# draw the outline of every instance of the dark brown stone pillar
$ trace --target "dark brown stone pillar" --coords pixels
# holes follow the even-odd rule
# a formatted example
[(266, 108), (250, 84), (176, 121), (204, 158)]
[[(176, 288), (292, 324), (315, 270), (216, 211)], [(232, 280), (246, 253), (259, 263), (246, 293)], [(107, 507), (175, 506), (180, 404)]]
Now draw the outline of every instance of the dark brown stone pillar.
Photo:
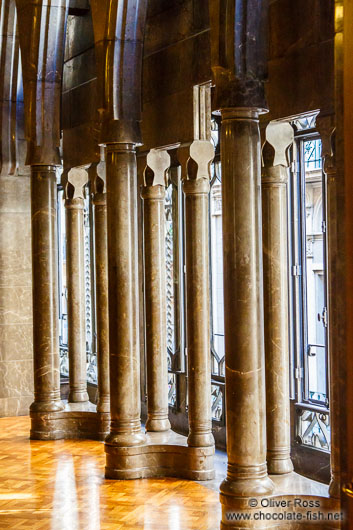
[(264, 276), (264, 312), (265, 334), (266, 380), (267, 436), (267, 463), (269, 474), (286, 474), (294, 470), (290, 455), (291, 442), (290, 437), (289, 365), (288, 280), (289, 276), (288, 265), (288, 189), (288, 164), (286, 154), (288, 148), (294, 141), (294, 132), (292, 126), (288, 123), (270, 123), (266, 130), (266, 143), (263, 151), (264, 167), (262, 173), (263, 266)]
[(221, 148), (222, 173), (223, 225), (224, 281), (225, 337), (226, 365), (227, 440), (228, 468), (227, 477), (221, 485), (221, 495), (241, 497), (246, 496), (269, 495), (273, 490), (273, 484), (267, 475), (266, 454), (266, 406), (265, 383), (264, 345), (261, 213), (261, 180), (260, 136), (258, 118), (261, 109), (253, 108), (222, 109)]
[[(145, 442), (145, 435), (141, 432), (140, 411), (140, 384), (139, 369), (140, 365), (139, 346), (138, 305), (137, 256), (137, 178), (135, 145), (128, 143), (108, 144), (106, 148), (108, 238), (109, 316), (110, 379), (111, 397), (111, 431), (106, 440), (106, 444), (120, 447), (140, 445)], [(106, 468), (106, 475), (109, 479), (109, 468)]]
[(63, 405), (60, 399), (60, 368), (58, 334), (58, 291), (56, 211), (57, 195), (56, 170), (55, 166), (40, 166), (32, 165), (31, 171), (32, 240), (33, 286), (33, 338), (34, 360), (34, 402), (31, 406), (31, 412), (53, 412), (63, 410)]
[(185, 195), (186, 293), (187, 345), (188, 351), (188, 408), (189, 428), (188, 445), (194, 447), (214, 446), (212, 430), (211, 399), (211, 372), (210, 327), (209, 244), (209, 213), (208, 215), (210, 185), (209, 180), (209, 166), (214, 156), (214, 148), (210, 141), (195, 140), (189, 147), (187, 164), (183, 177), (183, 191)]
[(145, 302), (146, 340), (148, 415), (146, 425), (146, 431), (165, 431), (170, 429), (170, 423), (168, 417), (168, 376), (167, 353), (166, 324), (166, 276), (165, 253), (165, 215), (164, 210), (165, 188), (165, 175), (170, 163), (170, 157), (166, 151), (151, 150), (147, 157), (147, 165), (144, 176), (144, 184), (141, 188), (141, 196), (143, 200), (144, 248)]
[(97, 412), (105, 413), (109, 413), (110, 409), (109, 361), (109, 324), (108, 301), (108, 265), (107, 242), (107, 215), (106, 192), (105, 182), (106, 180), (106, 173), (105, 162), (99, 162), (97, 169), (93, 168), (95, 173), (92, 180), (93, 188), (94, 222), (95, 252), (95, 279), (96, 301), (97, 348), (98, 390)]
[(65, 185), (66, 233), (67, 273), (68, 301), (68, 338), (69, 360), (69, 403), (76, 403), (87, 402), (89, 399), (87, 391), (86, 336), (84, 262), (84, 186), (88, 180), (88, 175), (86, 170), (82, 168), (75, 168), (69, 171)]

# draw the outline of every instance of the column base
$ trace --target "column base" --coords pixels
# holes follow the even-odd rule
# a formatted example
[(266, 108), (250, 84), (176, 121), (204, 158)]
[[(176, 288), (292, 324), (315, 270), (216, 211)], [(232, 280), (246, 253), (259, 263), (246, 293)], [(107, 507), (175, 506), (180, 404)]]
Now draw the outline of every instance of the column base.
[(147, 432), (163, 432), (167, 431), (171, 429), (171, 425), (169, 420), (168, 417), (164, 418), (156, 418), (148, 416), (146, 423), (145, 428)]
[(105, 443), (106, 460), (105, 477), (111, 479), (124, 480), (167, 476), (200, 481), (213, 479), (215, 475), (213, 466), (214, 452), (214, 447), (188, 447), (186, 437), (170, 431), (162, 433), (147, 433), (144, 445), (132, 447), (118, 447)]
[(82, 391), (83, 390), (70, 390), (68, 399), (69, 403), (81, 403), (88, 402), (89, 400), (89, 396), (86, 390)]
[(65, 407), (64, 403), (59, 399), (60, 400), (44, 402), (46, 401), (37, 401), (33, 402), (30, 406), (30, 412), (37, 413), (50, 413), (63, 411)]
[(270, 475), (280, 475), (287, 474), (293, 472), (294, 468), (289, 454), (283, 455), (285, 454), (270, 452), (272, 453), (267, 455), (267, 470)]
[(102, 413), (110, 413), (110, 398), (106, 398), (108, 399), (98, 399), (97, 406), (97, 412)]
[(335, 477), (335, 475), (332, 475), (331, 478), (329, 486), (329, 494), (331, 498), (339, 499), (341, 495), (341, 486), (340, 482), (339, 477)]
[(221, 484), (220, 489), (221, 495), (237, 497), (251, 497), (271, 495), (274, 490), (274, 485), (271, 479), (267, 475), (260, 477), (251, 477), (249, 473), (249, 476), (245, 478), (226, 478)]
[(123, 433), (118, 433), (110, 432), (106, 438), (105, 441), (106, 446), (119, 447), (127, 448), (130, 447), (134, 447), (146, 444), (146, 438), (145, 434), (141, 432)]
[[(229, 496), (221, 494), (220, 499), (222, 506), (222, 520), (220, 526), (221, 530), (284, 530), (309, 530), (315, 527), (319, 530), (330, 530), (339, 529), (342, 523), (338, 520), (328, 521), (321, 519), (313, 519), (319, 511), (322, 517), (329, 512), (340, 514), (341, 509), (338, 500), (300, 493), (300, 489), (296, 495), (282, 491), (277, 491), (275, 495), (243, 498)], [(299, 499), (302, 505), (297, 505)], [(313, 508), (309, 506), (318, 506)]]
[(214, 438), (212, 433), (206, 433), (200, 434), (194, 433), (190, 433), (187, 439), (188, 446), (191, 447), (211, 447), (215, 445), (215, 443)]

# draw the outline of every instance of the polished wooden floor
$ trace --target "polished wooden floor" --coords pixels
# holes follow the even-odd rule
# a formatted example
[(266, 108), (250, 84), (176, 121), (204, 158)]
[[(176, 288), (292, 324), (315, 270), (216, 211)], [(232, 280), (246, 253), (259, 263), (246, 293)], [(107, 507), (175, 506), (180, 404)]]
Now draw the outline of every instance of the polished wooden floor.
[(218, 493), (194, 482), (172, 479), (149, 479), (129, 481), (113, 481), (104, 479), (104, 451), (102, 443), (87, 441), (58, 441), (52, 442), (30, 441), (28, 437), (30, 426), (29, 417), (0, 418), (0, 529), (64, 530), (131, 529), (166, 530), (215, 530), (219, 528), (221, 513)]

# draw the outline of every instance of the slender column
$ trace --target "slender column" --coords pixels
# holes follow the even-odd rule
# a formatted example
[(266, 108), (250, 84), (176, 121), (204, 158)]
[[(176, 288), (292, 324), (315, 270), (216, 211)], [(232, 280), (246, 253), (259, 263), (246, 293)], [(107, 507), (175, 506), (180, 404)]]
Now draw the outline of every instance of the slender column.
[(331, 449), (331, 477), (329, 492), (331, 497), (339, 498), (341, 485), (340, 446), (340, 432), (339, 425), (340, 421), (341, 381), (340, 373), (341, 369), (339, 352), (345, 348), (342, 333), (342, 303), (340, 293), (340, 279), (337, 266), (340, 259), (338, 248), (338, 236), (337, 187), (337, 179), (333, 140), (333, 135), (335, 127), (333, 117), (319, 117), (316, 121), (316, 126), (320, 134), (322, 143), (323, 171), (325, 175), (326, 183), (327, 235), (327, 268), (328, 290), (328, 337), (329, 359), (329, 397), (330, 419)]
[(89, 399), (87, 391), (86, 348), (85, 292), (84, 269), (84, 187), (88, 180), (88, 174), (85, 168), (73, 168), (67, 173), (63, 173), (68, 177), (63, 179), (65, 194), (66, 224), (67, 283), (68, 291), (68, 337), (69, 359), (69, 403), (87, 402)]
[(95, 256), (95, 283), (96, 297), (97, 351), (98, 385), (98, 393), (97, 412), (110, 412), (109, 360), (109, 324), (108, 301), (108, 266), (107, 243), (107, 215), (106, 192), (106, 173), (105, 162), (101, 161), (97, 167), (93, 166), (94, 175), (91, 180), (93, 192), (94, 218)]
[(141, 188), (141, 196), (143, 200), (144, 246), (145, 304), (146, 332), (147, 378), (148, 413), (146, 425), (146, 431), (165, 431), (170, 429), (170, 423), (168, 417), (168, 376), (166, 326), (166, 276), (165, 253), (165, 219), (164, 210), (165, 188), (165, 178), (166, 172), (170, 165), (170, 156), (166, 151), (151, 150), (147, 156), (147, 166), (144, 173), (144, 184)]
[(269, 474), (283, 474), (293, 472), (293, 465), (290, 456), (290, 412), (289, 389), (289, 357), (288, 286), (288, 207), (287, 203), (288, 165), (286, 154), (288, 148), (294, 141), (294, 131), (289, 123), (270, 123), (266, 130), (266, 143), (263, 151), (264, 167), (262, 173), (263, 262), (264, 278), (264, 305), (266, 377), (267, 439), (267, 462)]
[(31, 406), (31, 412), (51, 412), (63, 410), (63, 405), (60, 399), (60, 367), (58, 333), (58, 308), (56, 222), (56, 166), (32, 166), (31, 168), (31, 198), (32, 222), (33, 295), (33, 338), (34, 360), (34, 402)]
[(146, 436), (141, 432), (140, 411), (140, 385), (139, 370), (140, 366), (139, 349), (137, 258), (137, 178), (135, 144), (108, 144), (106, 150), (108, 242), (109, 314), (110, 381), (111, 393), (111, 431), (106, 440), (106, 444), (118, 446), (133, 446), (143, 444)]
[(224, 292), (226, 372), (227, 434), (228, 469), (227, 477), (221, 486), (221, 493), (226, 495), (251, 496), (270, 494), (273, 490), (273, 485), (267, 474), (266, 457), (266, 419), (263, 310), (262, 279), (261, 196), (260, 178), (261, 174), (260, 149), (260, 136), (258, 120), (260, 109), (252, 108), (222, 110), (221, 147), (222, 174), (224, 278)]
[[(214, 441), (212, 430), (211, 401), (211, 365), (210, 340), (209, 257), (209, 218), (208, 213), (210, 185), (209, 181), (210, 175), (209, 167), (214, 155), (213, 145), (208, 141), (195, 140), (186, 151), (187, 156), (186, 169), (183, 173), (183, 189), (185, 196), (186, 264), (186, 309), (187, 331), (188, 361), (188, 408), (189, 428), (188, 445), (193, 447), (214, 446)], [(185, 148), (179, 152), (179, 160), (185, 157)]]

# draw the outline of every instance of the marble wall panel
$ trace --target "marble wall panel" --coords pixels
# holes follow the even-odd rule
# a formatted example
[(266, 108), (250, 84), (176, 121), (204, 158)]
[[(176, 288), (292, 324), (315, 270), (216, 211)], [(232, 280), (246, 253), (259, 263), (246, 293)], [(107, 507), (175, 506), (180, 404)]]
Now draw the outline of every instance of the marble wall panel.
[(5, 176), (0, 178), (0, 328), (0, 416), (24, 414), (28, 414), (28, 408), (33, 399), (33, 357), (32, 334), (32, 293), (31, 260), (31, 228), (30, 205), (30, 181), (27, 173), (23, 167), (20, 176)]

